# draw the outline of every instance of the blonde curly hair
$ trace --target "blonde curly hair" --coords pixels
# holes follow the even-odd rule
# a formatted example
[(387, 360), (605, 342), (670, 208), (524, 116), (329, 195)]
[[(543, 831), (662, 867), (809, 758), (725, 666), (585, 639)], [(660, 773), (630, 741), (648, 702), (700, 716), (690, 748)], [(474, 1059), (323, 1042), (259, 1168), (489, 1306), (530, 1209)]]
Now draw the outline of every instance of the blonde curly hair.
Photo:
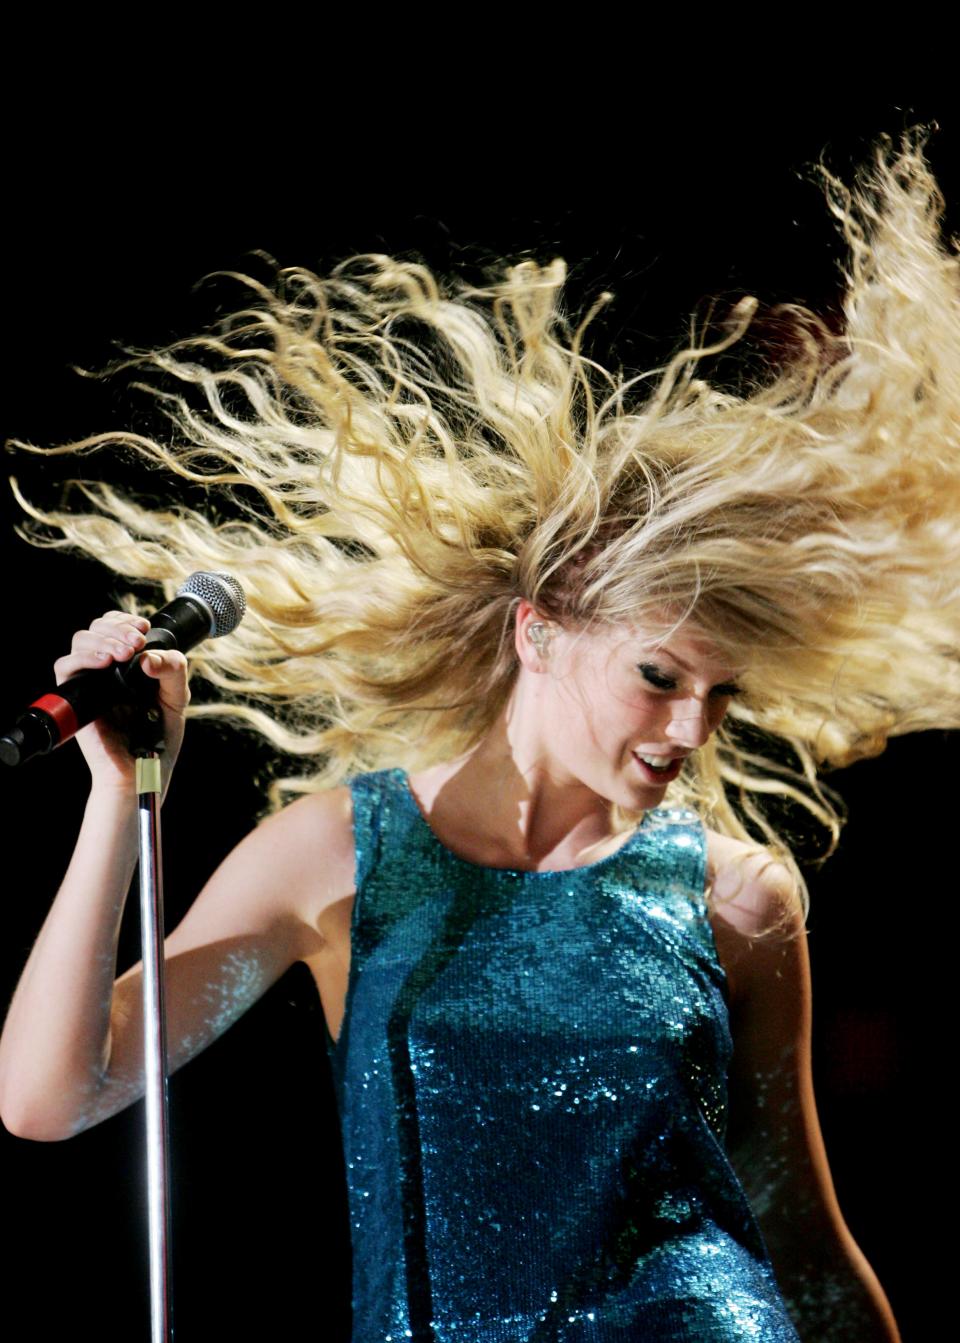
[[(705, 380), (700, 365), (742, 339), (759, 305), (741, 299), (711, 343), (695, 331), (664, 366), (631, 376), (610, 372), (584, 352), (584, 334), (607, 294), (575, 325), (563, 313), (564, 260), (506, 265), (482, 287), (438, 278), (423, 264), (375, 253), (350, 257), (323, 278), (302, 269), (279, 270), (271, 287), (241, 275), (252, 301), (206, 334), (149, 353), (128, 351), (108, 372), (136, 368), (173, 427), (166, 441), (130, 432), (101, 434), (51, 449), (16, 443), (29, 452), (78, 454), (118, 445), (209, 493), (210, 506), (157, 508), (105, 483), (72, 481), (94, 511), (44, 510), (12, 487), (29, 520), (17, 532), (31, 544), (86, 552), (130, 580), (154, 582), (168, 600), (187, 573), (200, 567), (233, 572), (247, 591), (249, 616), (232, 636), (197, 647), (191, 669), (220, 694), (188, 711), (250, 728), (309, 768), (269, 782), (269, 810), (289, 795), (332, 785), (359, 771), (399, 764), (411, 770), (467, 750), (489, 729), (508, 699), (518, 669), (511, 639), (514, 608), (525, 596), (545, 615), (581, 627), (635, 622), (668, 608), (690, 618), (744, 671), (744, 690), (710, 744), (690, 757), (668, 800), (691, 805), (720, 832), (762, 840), (795, 869), (789, 845), (769, 819), (760, 795), (791, 799), (812, 811), (836, 842), (841, 815), (819, 772), (881, 751), (891, 734), (960, 726), (960, 290), (957, 252), (939, 236), (944, 202), (923, 153), (927, 130), (914, 127), (896, 148), (883, 136), (849, 189), (821, 163), (817, 170), (848, 247), (842, 330), (797, 304), (774, 310), (792, 333), (783, 360), (733, 393)], [(124, 604), (147, 615), (155, 608), (129, 593)]]

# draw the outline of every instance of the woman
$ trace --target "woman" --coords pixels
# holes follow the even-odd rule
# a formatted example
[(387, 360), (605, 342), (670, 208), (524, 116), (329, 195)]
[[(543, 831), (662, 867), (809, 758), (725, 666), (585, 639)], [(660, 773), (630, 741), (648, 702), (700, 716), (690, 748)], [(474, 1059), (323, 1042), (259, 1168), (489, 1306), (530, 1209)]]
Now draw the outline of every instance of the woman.
[[(785, 1339), (802, 1338), (897, 1339), (892, 1312), (837, 1208), (811, 1094), (804, 885), (790, 851), (758, 803), (764, 792), (797, 802), (836, 834), (837, 817), (815, 771), (877, 752), (895, 732), (960, 723), (960, 468), (955, 437), (960, 397), (957, 261), (939, 242), (936, 184), (910, 135), (892, 159), (882, 146), (855, 196), (824, 174), (852, 251), (845, 331), (835, 336), (805, 310), (793, 311), (794, 348), (768, 381), (740, 396), (694, 377), (698, 362), (742, 336), (756, 304), (739, 304), (720, 341), (680, 351), (647, 397), (587, 359), (557, 312), (564, 266), (518, 265), (483, 290), (446, 294), (423, 268), (383, 257), (353, 258), (326, 281), (299, 272), (213, 335), (146, 357), (179, 434), (173, 446), (132, 435), (111, 436), (206, 488), (217, 485), (243, 515), (226, 523), (186, 506), (158, 515), (104, 485), (85, 486), (98, 514), (27, 512), (122, 573), (171, 588), (192, 567), (224, 567), (241, 578), (254, 619), (193, 658), (194, 670), (234, 699), (189, 710), (224, 715), (321, 764), (313, 776), (272, 783), (273, 813), (226, 858), (167, 942), (170, 1069), (200, 1052), (296, 960), (311, 967), (326, 1014), (348, 1166), (356, 1339)], [(0, 1041), (0, 1114), (14, 1133), (62, 1139), (118, 1111), (140, 1095), (139, 966), (114, 981), (117, 924), (136, 855), (131, 761), (120, 735), (104, 720), (78, 735), (94, 781), (73, 861), (21, 979)], [(135, 656), (150, 623), (133, 598), (76, 635), (56, 677)], [(145, 658), (165, 711), (167, 788), (189, 701), (186, 660), (170, 653)], [(283, 790), (306, 794), (279, 810)]]

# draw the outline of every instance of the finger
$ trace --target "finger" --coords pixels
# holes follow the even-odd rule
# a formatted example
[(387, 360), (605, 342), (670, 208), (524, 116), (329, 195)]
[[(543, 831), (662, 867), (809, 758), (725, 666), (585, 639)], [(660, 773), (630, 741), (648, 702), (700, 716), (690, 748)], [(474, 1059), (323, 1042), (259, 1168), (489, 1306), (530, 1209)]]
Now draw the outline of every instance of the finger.
[(122, 629), (114, 624), (112, 632), (87, 630), (76, 632), (73, 637), (71, 652), (54, 661), (53, 668), (58, 684), (80, 671), (109, 666), (112, 661), (122, 662), (130, 659), (143, 645), (144, 637), (139, 630)]
[(181, 714), (191, 699), (187, 676), (188, 663), (184, 654), (177, 650), (147, 650), (143, 655), (140, 662), (141, 667), (147, 675), (159, 681), (158, 698), (164, 707)]
[(114, 633), (126, 629), (134, 629), (145, 633), (150, 627), (150, 623), (146, 618), (123, 612), (108, 612), (91, 622), (90, 629), (94, 631), (103, 631)]
[(77, 632), (74, 636), (71, 652), (78, 655), (90, 652), (99, 655), (102, 660), (111, 657), (120, 660), (129, 657), (132, 652), (142, 647), (145, 637), (138, 629), (113, 625)]
[(184, 654), (178, 650), (168, 650), (148, 649), (142, 655), (140, 664), (145, 673), (159, 679), (179, 682), (186, 679), (187, 660)]
[(187, 669), (187, 658), (180, 650), (150, 648), (143, 653), (141, 664), (145, 670), (149, 667), (155, 674), (170, 674), (175, 671), (180, 674)]

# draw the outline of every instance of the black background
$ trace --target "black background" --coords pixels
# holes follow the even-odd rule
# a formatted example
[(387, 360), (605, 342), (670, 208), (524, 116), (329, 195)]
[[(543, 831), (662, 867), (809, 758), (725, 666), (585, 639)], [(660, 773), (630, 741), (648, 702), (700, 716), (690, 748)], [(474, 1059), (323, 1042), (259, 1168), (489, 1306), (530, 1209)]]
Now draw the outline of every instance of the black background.
[[(821, 153), (845, 177), (878, 133), (937, 118), (928, 153), (948, 201), (948, 229), (960, 228), (960, 117), (947, 97), (858, 99), (855, 111), (821, 94), (814, 106), (768, 88), (761, 102), (606, 103), (603, 135), (589, 120), (542, 107), (492, 124), (448, 125), (441, 106), (419, 105), (401, 142), (383, 108), (373, 125), (345, 102), (292, 139), (281, 105), (251, 133), (241, 116), (193, 108), (164, 132), (100, 94), (49, 137), (37, 130), (10, 139), (5, 298), (6, 364), (4, 434), (46, 444), (131, 422), (130, 395), (80, 381), (68, 366), (103, 363), (114, 339), (149, 345), (197, 329), (231, 299), (224, 285), (192, 289), (209, 270), (247, 266), (246, 250), (262, 247), (283, 263), (321, 268), (355, 251), (416, 251), (442, 271), (469, 270), (484, 254), (567, 258), (572, 306), (610, 288), (618, 297), (604, 319), (605, 338), (625, 364), (652, 365), (679, 341), (688, 314), (711, 294), (732, 302), (744, 292), (836, 311), (841, 247), (821, 195), (804, 170)], [(955, 735), (932, 733), (893, 742), (885, 755), (831, 778), (852, 808), (841, 850), (812, 881), (810, 948), (815, 978), (815, 1066), (821, 1117), (841, 1206), (852, 1232), (885, 1285), (907, 1340), (923, 1338), (932, 1296), (918, 1287), (931, 1255), (930, 1213), (943, 1180), (947, 1071), (943, 1056), (954, 913)], [(318, 1005), (307, 970), (297, 966), (215, 1046), (171, 1082), (178, 1339), (347, 1338), (349, 1255), (342, 1166)], [(65, 1144), (36, 1144), (0, 1132), (5, 1198), (4, 1314), (30, 1320), (29, 1338), (52, 1339), (86, 1323), (101, 1340), (147, 1339), (142, 1105)], [(0, 995), (7, 1001), (68, 860), (86, 796), (85, 769), (75, 745), (3, 775), (5, 924)], [(4, 494), (0, 530), (4, 568), (3, 718), (52, 684), (51, 662), (68, 648), (72, 632), (115, 603), (116, 581), (96, 563), (33, 550), (14, 537), (15, 503)], [(249, 828), (258, 800), (252, 780), (267, 751), (198, 722), (191, 726), (163, 816), (168, 927), (178, 921), (216, 865)], [(17, 455), (6, 464), (39, 498), (70, 472), (64, 458), (43, 469)], [(139, 956), (135, 901), (131, 901), (121, 949), (121, 969)], [(118, 470), (92, 457), (86, 470)]]

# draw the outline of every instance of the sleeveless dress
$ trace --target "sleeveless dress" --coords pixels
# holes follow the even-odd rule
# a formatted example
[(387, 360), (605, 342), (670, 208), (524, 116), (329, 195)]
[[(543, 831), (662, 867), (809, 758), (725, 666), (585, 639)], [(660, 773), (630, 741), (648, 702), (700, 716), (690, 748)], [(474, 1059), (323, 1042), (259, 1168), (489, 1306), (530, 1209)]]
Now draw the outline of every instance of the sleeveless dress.
[(653, 809), (617, 853), (576, 870), (539, 872), (486, 868), (455, 856), (434, 836), (401, 770), (383, 770), (352, 779), (357, 872), (346, 1008), (338, 1043), (327, 1034), (347, 1175), (353, 1261), (353, 1337), (356, 1343), (705, 1343), (798, 1343), (753, 1215), (724, 1149), (726, 1071), (732, 1049), (723, 974), (704, 905), (705, 831), (694, 811), (672, 808)]

